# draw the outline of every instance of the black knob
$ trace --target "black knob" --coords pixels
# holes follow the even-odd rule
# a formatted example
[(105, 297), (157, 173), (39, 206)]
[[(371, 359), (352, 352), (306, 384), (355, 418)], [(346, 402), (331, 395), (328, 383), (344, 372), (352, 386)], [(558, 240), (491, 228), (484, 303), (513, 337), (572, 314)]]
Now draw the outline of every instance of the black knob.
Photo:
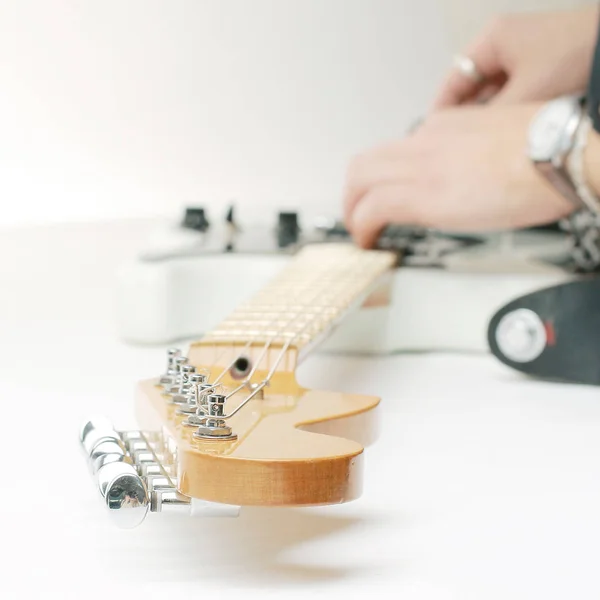
[(295, 212), (280, 212), (278, 218), (278, 223), (277, 234), (279, 247), (285, 247), (297, 243), (299, 238), (300, 228), (298, 221), (298, 214)]
[(209, 227), (209, 223), (206, 217), (204, 208), (200, 207), (188, 207), (185, 211), (182, 227), (200, 232), (205, 232)]

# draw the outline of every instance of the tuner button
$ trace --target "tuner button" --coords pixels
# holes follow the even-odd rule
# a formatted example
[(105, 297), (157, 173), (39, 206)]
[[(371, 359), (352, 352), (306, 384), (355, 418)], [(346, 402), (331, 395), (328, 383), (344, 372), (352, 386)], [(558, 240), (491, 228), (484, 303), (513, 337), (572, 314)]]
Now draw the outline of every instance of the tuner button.
[(111, 422), (104, 417), (94, 417), (86, 422), (82, 427), (80, 431), (80, 443), (83, 444), (88, 434), (95, 430), (113, 430), (113, 426)]
[(126, 474), (137, 475), (136, 468), (131, 464), (127, 462), (112, 462), (102, 466), (96, 473), (96, 478), (100, 492), (103, 498), (106, 498), (106, 490), (109, 484), (118, 476)]
[[(101, 477), (99, 484), (104, 491), (105, 499), (110, 518), (117, 527), (124, 529), (131, 529), (141, 524), (146, 517), (149, 509), (149, 497), (147, 489), (142, 479), (135, 471), (132, 466), (125, 463), (111, 463), (102, 469), (115, 469), (106, 473), (107, 477)], [(115, 475), (109, 480), (108, 475)], [(121, 466), (121, 470), (116, 468)]]
[(205, 232), (209, 227), (209, 223), (206, 217), (204, 208), (200, 207), (188, 207), (185, 211), (182, 227), (200, 232)]
[(90, 467), (93, 473), (95, 473), (105, 464), (110, 462), (121, 461), (125, 459), (125, 452), (121, 444), (116, 441), (106, 439), (95, 446), (90, 455)]
[(82, 446), (87, 456), (91, 456), (96, 446), (106, 441), (113, 441), (120, 444), (122, 443), (119, 435), (115, 431), (112, 426), (108, 421), (100, 420), (94, 420), (85, 424), (81, 431), (80, 438)]

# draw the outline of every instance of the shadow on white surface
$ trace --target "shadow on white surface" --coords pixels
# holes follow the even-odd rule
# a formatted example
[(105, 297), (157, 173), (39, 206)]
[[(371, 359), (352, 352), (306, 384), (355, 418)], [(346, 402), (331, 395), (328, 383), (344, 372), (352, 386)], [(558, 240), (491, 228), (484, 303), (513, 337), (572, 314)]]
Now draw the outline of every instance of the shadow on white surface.
[[(363, 577), (376, 568), (376, 561), (370, 565), (360, 547), (356, 547), (354, 560), (349, 560), (347, 553), (332, 552), (324, 562), (322, 549), (317, 555), (306, 550), (310, 544), (320, 542), (338, 549), (344, 535), (354, 539), (361, 529), (381, 525), (379, 518), (323, 514), (323, 509), (249, 508), (245, 507), (237, 519), (217, 519), (195, 520), (184, 517), (164, 517), (151, 515), (143, 527), (145, 531), (142, 538), (135, 532), (115, 532), (113, 551), (103, 553), (104, 568), (109, 572), (130, 581), (140, 578), (147, 581), (201, 581), (205, 584), (217, 584), (225, 578), (228, 586), (246, 587), (326, 582)], [(144, 559), (133, 562), (123, 558), (140, 555)]]

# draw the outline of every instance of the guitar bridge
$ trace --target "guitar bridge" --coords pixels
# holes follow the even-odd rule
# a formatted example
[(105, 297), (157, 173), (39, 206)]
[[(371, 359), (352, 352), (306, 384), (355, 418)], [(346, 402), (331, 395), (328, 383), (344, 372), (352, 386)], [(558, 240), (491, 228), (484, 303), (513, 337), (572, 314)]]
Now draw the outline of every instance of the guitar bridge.
[(183, 495), (178, 491), (177, 478), (177, 450), (170, 437), (160, 432), (146, 432), (137, 430), (117, 431), (108, 420), (102, 418), (87, 421), (80, 432), (80, 441), (90, 470), (109, 515), (116, 526), (126, 529), (134, 528), (143, 522), (149, 513), (177, 513), (195, 517), (226, 516), (238, 516), (240, 507), (210, 502)]

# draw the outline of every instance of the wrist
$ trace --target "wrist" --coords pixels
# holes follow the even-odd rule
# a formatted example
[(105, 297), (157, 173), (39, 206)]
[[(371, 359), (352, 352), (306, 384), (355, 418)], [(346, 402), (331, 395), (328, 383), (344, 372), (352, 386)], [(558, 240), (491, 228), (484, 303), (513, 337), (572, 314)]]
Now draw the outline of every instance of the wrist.
[(577, 128), (570, 152), (566, 161), (566, 169), (576, 193), (583, 207), (595, 214), (600, 216), (600, 198), (598, 192), (600, 188), (600, 181), (598, 177), (598, 140), (597, 135), (594, 131), (592, 120), (588, 115), (584, 114)]

